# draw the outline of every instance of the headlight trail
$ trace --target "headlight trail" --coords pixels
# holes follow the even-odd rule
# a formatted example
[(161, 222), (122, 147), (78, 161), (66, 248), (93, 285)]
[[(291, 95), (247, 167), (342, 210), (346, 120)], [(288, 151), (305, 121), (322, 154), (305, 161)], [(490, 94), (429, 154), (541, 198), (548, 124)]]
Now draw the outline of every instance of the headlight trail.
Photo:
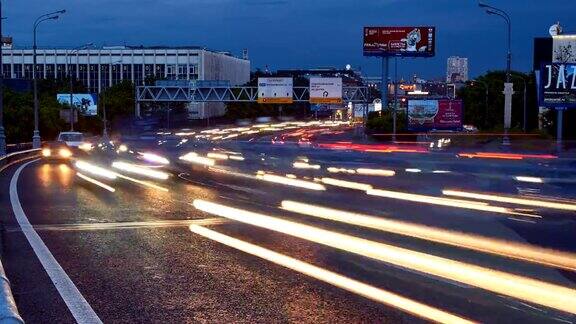
[(281, 205), (283, 209), (305, 215), (388, 232), (435, 242), (487, 253), (573, 271), (576, 271), (576, 255), (571, 253), (503, 240), (485, 237), (479, 235), (469, 234), (412, 223), (371, 216), (308, 204), (292, 201), (282, 201)]
[(193, 152), (191, 152), (179, 157), (180, 160), (186, 161), (191, 163), (203, 165), (208, 166), (214, 166), (215, 164), (215, 160), (205, 157), (197, 156), (199, 155)]
[(297, 169), (309, 169), (318, 170), (322, 167), (319, 165), (309, 164), (306, 162), (302, 161), (298, 161), (293, 163), (293, 167)]
[(41, 152), (43, 157), (50, 157), (52, 152), (51, 153), (51, 149), (47, 148), (43, 148)]
[(119, 161), (112, 162), (112, 167), (123, 171), (136, 174), (155, 179), (164, 180), (169, 179), (169, 174), (165, 172), (154, 170), (147, 168), (141, 166)]
[(73, 156), (72, 151), (69, 150), (71, 149), (65, 148), (60, 148), (58, 152), (58, 153), (60, 157), (68, 159), (69, 158)]
[(538, 183), (542, 183), (544, 182), (542, 178), (536, 177), (521, 176), (518, 176), (514, 177), (514, 179), (519, 182)]
[(78, 160), (75, 164), (76, 168), (96, 176), (102, 177), (113, 180), (117, 178), (117, 173), (116, 173), (112, 171), (92, 164), (84, 161)]
[(260, 214), (201, 200), (193, 200), (193, 206), (202, 211), (255, 226), (282, 233), (327, 246), (416, 271), (451, 280), (529, 302), (571, 313), (576, 314), (576, 290), (545, 282), (534, 279), (449, 259), (373, 241), (317, 228)]
[(268, 174), (258, 174), (256, 178), (269, 182), (276, 183), (306, 189), (320, 191), (326, 190), (325, 186), (321, 184), (316, 183), (303, 180), (290, 178), (276, 175)]
[(423, 195), (399, 192), (379, 189), (372, 189), (367, 191), (367, 194), (370, 195), (394, 199), (404, 200), (421, 203), (445, 206), (459, 208), (506, 214), (519, 215), (540, 218), (540, 216), (528, 214), (518, 213), (510, 209), (503, 207), (493, 206), (473, 201), (460, 200), (443, 198)]
[(333, 167), (328, 167), (327, 170), (328, 172), (333, 173), (343, 173), (352, 174), (356, 174), (357, 171), (352, 169), (341, 168)]
[(361, 183), (349, 181), (347, 181), (331, 178), (321, 178), (321, 182), (325, 184), (351, 189), (365, 191), (369, 190), (373, 188), (372, 185)]
[(576, 204), (572, 204), (539, 200), (534, 198), (528, 199), (487, 194), (478, 193), (461, 191), (453, 190), (443, 190), (443, 194), (449, 196), (468, 198), (482, 200), (493, 201), (514, 204), (547, 208), (554, 209), (576, 211)]
[(144, 181), (136, 179), (120, 174), (118, 174), (118, 177), (124, 179), (125, 179), (138, 184), (152, 188), (162, 191), (166, 192), (170, 191), (168, 189), (149, 182)]
[(228, 155), (221, 153), (209, 152), (208, 154), (207, 152), (207, 157), (212, 159), (219, 160), (228, 160)]
[(355, 171), (359, 174), (364, 175), (383, 176), (390, 177), (388, 176), (393, 176), (395, 175), (395, 171), (391, 170), (378, 169), (360, 168), (359, 168)]
[(375, 301), (401, 310), (421, 318), (441, 323), (474, 323), (461, 317), (390, 292), (361, 282), (322, 268), (276, 252), (217, 232), (198, 225), (190, 225), (190, 230), (194, 233), (241, 251), (261, 258), (276, 264), (303, 274), (318, 280), (351, 292)]
[(143, 159), (150, 162), (157, 163), (165, 165), (169, 164), (169, 160), (166, 158), (153, 153), (140, 153)]
[(89, 182), (98, 186), (111, 192), (115, 192), (115, 188), (112, 187), (97, 180), (87, 176), (79, 172), (76, 172), (76, 175), (81, 178)]

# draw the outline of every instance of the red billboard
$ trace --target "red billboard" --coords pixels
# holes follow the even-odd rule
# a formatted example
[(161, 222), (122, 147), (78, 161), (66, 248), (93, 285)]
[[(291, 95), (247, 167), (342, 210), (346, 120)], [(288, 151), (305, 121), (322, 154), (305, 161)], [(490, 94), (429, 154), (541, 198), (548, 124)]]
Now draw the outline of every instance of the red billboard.
[(365, 56), (389, 56), (430, 57), (435, 55), (435, 27), (364, 27), (364, 39), (363, 48)]
[(434, 130), (458, 130), (462, 129), (463, 117), (463, 104), (461, 100), (439, 99), (434, 99), (432, 100), (409, 100), (408, 105), (408, 129), (411, 130), (421, 131)]

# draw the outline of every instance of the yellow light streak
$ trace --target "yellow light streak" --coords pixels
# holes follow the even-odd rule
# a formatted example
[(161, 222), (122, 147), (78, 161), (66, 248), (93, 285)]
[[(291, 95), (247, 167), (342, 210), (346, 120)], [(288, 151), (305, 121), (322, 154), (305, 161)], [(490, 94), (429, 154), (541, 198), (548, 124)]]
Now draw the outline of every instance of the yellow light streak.
[(292, 201), (282, 201), (281, 207), (286, 210), (310, 216), (393, 233), (417, 238), (435, 242), (516, 259), (564, 269), (576, 271), (576, 254), (509, 241), (437, 228), (423, 225), (377, 217)]
[(390, 292), (361, 282), (282, 254), (273, 251), (217, 232), (198, 225), (189, 225), (192, 232), (225, 245), (266, 260), (284, 267), (306, 275), (313, 278), (359, 295), (383, 304), (394, 307), (408, 313), (421, 318), (442, 323), (474, 323), (461, 317)]
[(87, 176), (79, 172), (77, 172), (76, 175), (81, 178), (102, 188), (111, 192), (115, 192), (115, 188), (112, 187), (97, 180)]
[(576, 211), (576, 205), (572, 204), (548, 201), (536, 199), (535, 198), (527, 199), (512, 197), (479, 193), (459, 191), (453, 190), (443, 190), (443, 194), (449, 196), (468, 198), (474, 199), (491, 201), (514, 204), (547, 208), (554, 209)]
[(331, 178), (322, 178), (321, 181), (325, 184), (351, 189), (365, 191), (369, 190), (373, 188), (372, 185), (356, 182), (342, 180)]
[(388, 176), (393, 176), (396, 174), (394, 170), (375, 169), (363, 168), (359, 168), (355, 171), (359, 174), (364, 175), (383, 176), (390, 177)]
[(154, 170), (137, 165), (119, 161), (112, 162), (112, 167), (123, 171), (136, 174), (155, 179), (164, 180), (169, 179), (169, 174), (165, 172)]
[(205, 157), (197, 156), (199, 155), (193, 152), (190, 152), (178, 158), (181, 160), (197, 164), (209, 166), (214, 166), (215, 164), (215, 160)]
[(257, 174), (257, 178), (269, 182), (281, 184), (310, 190), (323, 191), (327, 189), (321, 184), (311, 182), (303, 180), (297, 179), (293, 179), (286, 177), (276, 175), (268, 174)]
[(576, 290), (530, 278), (478, 266), (416, 251), (317, 228), (260, 214), (201, 200), (194, 200), (192, 205), (201, 211), (296, 237), (398, 266), (476, 287), (529, 302), (571, 313), (576, 314)]
[(302, 162), (298, 161), (293, 163), (293, 167), (297, 169), (309, 169), (318, 170), (322, 167), (319, 165), (308, 164), (307, 162)]
[(76, 167), (81, 170), (89, 173), (93, 175), (102, 177), (107, 178), (112, 180), (117, 178), (117, 173), (114, 172), (110, 170), (92, 164), (81, 160), (77, 160), (75, 164)]
[(168, 189), (149, 182), (136, 179), (120, 174), (118, 174), (118, 177), (121, 178), (128, 180), (141, 185), (156, 189), (162, 191), (166, 192), (170, 191)]
[(220, 153), (209, 152), (211, 153), (207, 153), (207, 157), (212, 159), (219, 160), (228, 160), (228, 155)]

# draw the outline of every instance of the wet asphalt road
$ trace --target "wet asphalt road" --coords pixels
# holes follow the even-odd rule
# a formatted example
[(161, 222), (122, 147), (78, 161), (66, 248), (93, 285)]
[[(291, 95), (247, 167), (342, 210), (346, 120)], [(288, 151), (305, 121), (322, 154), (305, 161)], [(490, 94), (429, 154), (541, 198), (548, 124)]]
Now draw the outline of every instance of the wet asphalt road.
[[(117, 190), (113, 193), (78, 178), (70, 165), (36, 160), (23, 169), (18, 182), (18, 195), (27, 217), (58, 262), (103, 322), (319, 322), (323, 323), (388, 322), (393, 323), (422, 321), (417, 317), (327, 284), (192, 233), (188, 227), (197, 224), (464, 317), (481, 322), (541, 322), (560, 323), (576, 320), (570, 314), (485, 291), (481, 289), (409, 270), (264, 229), (228, 220), (198, 210), (191, 204), (196, 198), (294, 221), (337, 232), (534, 278), (576, 289), (576, 277), (573, 272), (527, 263), (407, 237), (304, 216), (277, 208), (283, 200), (291, 200), (536, 245), (576, 252), (574, 213), (534, 207), (528, 213), (543, 217), (514, 216), (370, 196), (361, 191), (328, 186), (326, 191), (313, 191), (259, 180), (252, 176), (260, 170), (280, 175), (293, 174), (302, 179), (323, 176), (370, 184), (377, 188), (438, 196), (447, 188), (518, 195), (528, 193), (574, 200), (576, 191), (570, 180), (572, 161), (503, 161), (463, 159), (441, 154), (377, 153), (326, 150), (296, 145), (273, 145), (264, 140), (255, 142), (226, 142), (218, 145), (207, 143), (163, 148), (142, 144), (177, 161), (177, 156), (191, 150), (201, 152), (215, 147), (242, 153), (246, 160), (219, 162), (220, 172), (197, 166), (179, 165), (169, 180), (156, 183), (170, 189), (165, 192), (126, 181), (107, 182)], [(9, 183), (18, 165), (5, 170), (0, 180), (1, 190), (3, 260), (22, 317), (29, 323), (67, 323), (75, 320), (26, 240), (14, 217), (8, 193)], [(397, 171), (394, 177), (328, 174), (325, 170), (330, 166), (345, 168), (382, 168)], [(543, 184), (518, 183), (512, 178), (518, 175), (542, 176), (559, 181)], [(290, 167), (296, 158), (305, 156), (313, 164), (321, 164), (321, 170), (303, 170)], [(419, 168), (419, 173), (406, 172), (406, 168)], [(451, 173), (432, 173), (440, 169)], [(519, 207), (495, 203), (499, 206)]]

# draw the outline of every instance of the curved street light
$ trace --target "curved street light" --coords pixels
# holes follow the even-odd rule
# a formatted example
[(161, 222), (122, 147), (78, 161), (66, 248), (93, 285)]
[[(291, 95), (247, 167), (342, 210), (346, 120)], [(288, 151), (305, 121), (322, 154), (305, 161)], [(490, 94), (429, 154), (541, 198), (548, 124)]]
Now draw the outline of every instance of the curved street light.
[(39, 16), (35, 21), (33, 27), (33, 86), (34, 108), (34, 122), (33, 145), (34, 148), (39, 148), (41, 144), (41, 140), (39, 130), (39, 115), (38, 108), (37, 85), (36, 69), (37, 61), (36, 53), (37, 47), (37, 29), (40, 24), (45, 21), (58, 19), (60, 14), (64, 14), (67, 10), (59, 10)]

